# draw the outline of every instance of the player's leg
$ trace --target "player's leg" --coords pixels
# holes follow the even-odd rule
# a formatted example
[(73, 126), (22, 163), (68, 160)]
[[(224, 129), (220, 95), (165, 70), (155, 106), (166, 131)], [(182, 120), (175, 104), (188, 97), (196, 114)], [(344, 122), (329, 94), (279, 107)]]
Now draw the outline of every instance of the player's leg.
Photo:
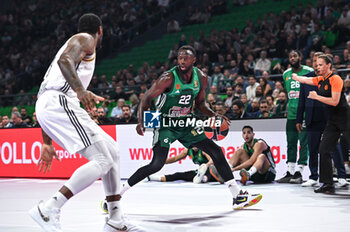
[(265, 154), (261, 153), (263, 154), (258, 155), (257, 159), (253, 165), (251, 166), (249, 170), (243, 169), (240, 172), (241, 177), (241, 182), (242, 184), (246, 184), (246, 183), (255, 173), (264, 174), (269, 170), (270, 166), (270, 164)]
[(340, 129), (336, 127), (333, 123), (328, 122), (325, 129), (323, 133), (322, 139), (319, 150), (320, 156), (320, 180), (323, 184), (322, 186), (316, 189), (315, 190), (316, 193), (334, 193), (333, 175), (332, 162), (332, 154), (335, 148), (340, 135)]
[(290, 183), (301, 184), (302, 182), (302, 173), (304, 169), (304, 168), (307, 164), (308, 156), (309, 156), (308, 147), (308, 140), (307, 135), (306, 128), (302, 128), (304, 129), (298, 134), (300, 143), (300, 147), (298, 163), (294, 174), (290, 181)]
[(246, 207), (253, 205), (257, 203), (261, 200), (262, 194), (252, 195), (246, 192), (241, 191), (240, 187), (237, 184), (235, 180), (221, 148), (211, 140), (207, 138), (199, 142), (194, 143), (193, 146), (197, 147), (208, 154), (209, 154), (213, 161), (215, 166), (227, 185), (234, 199), (233, 204), (233, 209), (238, 209)]
[(237, 150), (231, 157), (229, 161), (229, 163), (231, 167), (231, 168), (235, 167), (249, 159), (249, 155), (248, 154), (244, 149), (241, 148)]
[(169, 147), (162, 147), (160, 142), (158, 142), (153, 148), (153, 156), (151, 162), (147, 165), (140, 168), (129, 178), (121, 192), (122, 196), (128, 189), (141, 181), (147, 177), (159, 171), (164, 165), (168, 155)]
[(297, 150), (298, 136), (298, 132), (296, 129), (296, 120), (293, 120), (287, 119), (286, 127), (287, 147), (287, 160), (288, 170), (285, 176), (284, 176), (280, 179), (276, 181), (279, 183), (289, 183), (290, 179), (293, 177), (295, 170), (296, 161), (297, 157)]
[(78, 152), (90, 161), (83, 165), (76, 170), (71, 177), (60, 190), (53, 195), (47, 202), (41, 202), (29, 212), (33, 219), (39, 223), (46, 231), (60, 231), (59, 214), (61, 208), (70, 198), (89, 186), (95, 181), (105, 175), (110, 170), (113, 165), (113, 161), (108, 152), (106, 146), (103, 141), (99, 141)]
[(165, 175), (165, 180), (169, 182), (172, 181), (180, 180), (187, 181), (192, 181), (195, 176), (196, 176), (196, 171), (194, 170), (190, 170), (192, 171), (181, 172), (177, 172), (173, 174), (167, 175)]

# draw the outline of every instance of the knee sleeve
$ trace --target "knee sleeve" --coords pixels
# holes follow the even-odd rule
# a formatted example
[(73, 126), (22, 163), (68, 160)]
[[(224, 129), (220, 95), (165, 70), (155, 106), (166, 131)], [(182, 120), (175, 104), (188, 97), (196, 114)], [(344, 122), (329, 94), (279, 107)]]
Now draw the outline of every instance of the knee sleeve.
[(96, 162), (100, 167), (102, 171), (103, 175), (104, 175), (112, 168), (114, 161), (111, 154), (105, 141), (99, 141), (95, 143), (79, 152), (81, 154), (86, 158), (91, 161), (96, 161)]

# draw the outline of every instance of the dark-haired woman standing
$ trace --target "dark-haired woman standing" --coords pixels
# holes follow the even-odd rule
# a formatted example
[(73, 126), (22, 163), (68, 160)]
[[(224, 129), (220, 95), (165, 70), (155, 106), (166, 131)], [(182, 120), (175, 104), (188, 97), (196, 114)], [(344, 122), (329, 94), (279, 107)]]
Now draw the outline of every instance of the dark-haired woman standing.
[(346, 100), (343, 88), (343, 80), (331, 71), (332, 65), (332, 55), (320, 55), (317, 59), (317, 72), (320, 76), (312, 78), (301, 77), (296, 74), (292, 74), (292, 78), (295, 80), (305, 84), (314, 85), (318, 86), (319, 94), (315, 91), (310, 91), (308, 98), (315, 99), (328, 105), (329, 116), (327, 124), (323, 134), (322, 140), (319, 148), (320, 154), (320, 181), (324, 184), (315, 190), (316, 193), (334, 193), (335, 191), (333, 181), (333, 177), (331, 156), (333, 151), (334, 151), (339, 138), (342, 133), (348, 142), (350, 142), (350, 108), (346, 101)]

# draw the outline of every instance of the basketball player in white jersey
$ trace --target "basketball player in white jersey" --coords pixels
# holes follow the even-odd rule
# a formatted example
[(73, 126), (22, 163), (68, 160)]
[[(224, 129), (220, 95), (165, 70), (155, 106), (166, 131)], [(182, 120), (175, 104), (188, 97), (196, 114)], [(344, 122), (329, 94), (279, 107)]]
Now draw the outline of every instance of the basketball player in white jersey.
[(96, 49), (101, 46), (102, 36), (102, 23), (99, 17), (93, 14), (85, 14), (79, 19), (78, 34), (74, 35), (61, 47), (46, 73), (40, 88), (36, 105), (37, 118), (42, 128), (43, 144), (41, 151), (41, 156), (38, 163), (39, 169), (45, 172), (50, 170), (53, 157), (57, 157), (51, 139), (72, 154), (78, 152), (90, 161), (77, 169), (61, 189), (45, 202), (41, 202), (29, 211), (30, 216), (46, 231), (62, 232), (59, 220), (60, 210), (67, 200), (92, 184), (95, 180), (102, 178), (109, 210), (109, 218), (104, 226), (104, 231), (112, 232), (119, 231), (140, 231), (138, 228), (123, 220), (120, 204), (120, 180), (119, 157), (119, 148), (116, 142), (107, 134), (91, 119), (86, 111), (80, 107), (79, 100), (88, 111), (95, 107), (95, 103), (104, 99), (86, 90), (92, 77), (95, 65)]

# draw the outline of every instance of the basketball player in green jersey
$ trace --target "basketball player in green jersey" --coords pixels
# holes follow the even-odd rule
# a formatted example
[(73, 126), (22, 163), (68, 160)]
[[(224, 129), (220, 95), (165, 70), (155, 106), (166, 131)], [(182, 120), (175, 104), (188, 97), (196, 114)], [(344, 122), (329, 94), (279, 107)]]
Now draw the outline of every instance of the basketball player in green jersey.
[[(144, 135), (143, 121), (144, 111), (149, 109), (154, 98), (158, 97), (157, 108), (166, 123), (170, 120), (174, 121), (190, 117), (194, 104), (198, 111), (207, 116), (212, 117), (221, 117), (228, 120), (225, 116), (220, 115), (211, 110), (205, 100), (205, 92), (208, 82), (208, 77), (199, 69), (194, 66), (196, 59), (196, 53), (193, 47), (186, 45), (178, 49), (177, 66), (168, 71), (163, 73), (145, 94), (140, 103), (139, 114), (139, 122), (136, 128), (138, 135)], [(161, 124), (161, 128), (154, 130), (153, 147), (153, 156), (151, 162), (147, 165), (137, 170), (127, 181), (121, 193), (122, 194), (131, 187), (161, 169), (164, 165), (168, 155), (169, 148), (171, 143), (177, 140), (183, 144), (186, 148), (196, 147), (207, 153), (212, 159), (214, 164), (231, 192), (233, 199), (233, 209), (239, 209), (256, 204), (261, 200), (262, 194), (250, 194), (241, 190), (234, 179), (233, 175), (230, 168), (220, 147), (206, 137), (204, 133), (203, 127), (186, 126), (182, 126), (172, 124), (167, 126)]]
[(258, 139), (254, 138), (255, 134), (252, 127), (247, 125), (242, 128), (242, 136), (245, 142), (234, 154), (230, 159), (229, 162), (232, 168), (232, 171), (240, 170), (241, 179), (241, 183), (245, 185), (249, 179), (255, 183), (268, 183), (274, 181), (276, 173), (274, 159), (269, 146), (263, 139)]
[[(304, 129), (299, 133), (296, 127), (296, 119), (299, 97), (300, 87), (300, 83), (296, 81), (291, 78), (293, 72), (301, 76), (313, 71), (313, 68), (301, 64), (299, 52), (292, 50), (289, 54), (289, 61), (291, 68), (287, 69), (283, 74), (284, 86), (288, 93), (288, 103), (286, 131), (287, 141), (287, 160), (288, 170), (285, 176), (276, 182), (283, 183), (291, 183), (302, 184), (302, 174), (303, 168), (307, 165), (308, 155), (308, 148), (306, 128), (304, 124)], [(298, 165), (296, 169), (295, 169), (297, 158), (297, 147), (298, 141), (299, 139), (301, 148), (299, 153)]]

